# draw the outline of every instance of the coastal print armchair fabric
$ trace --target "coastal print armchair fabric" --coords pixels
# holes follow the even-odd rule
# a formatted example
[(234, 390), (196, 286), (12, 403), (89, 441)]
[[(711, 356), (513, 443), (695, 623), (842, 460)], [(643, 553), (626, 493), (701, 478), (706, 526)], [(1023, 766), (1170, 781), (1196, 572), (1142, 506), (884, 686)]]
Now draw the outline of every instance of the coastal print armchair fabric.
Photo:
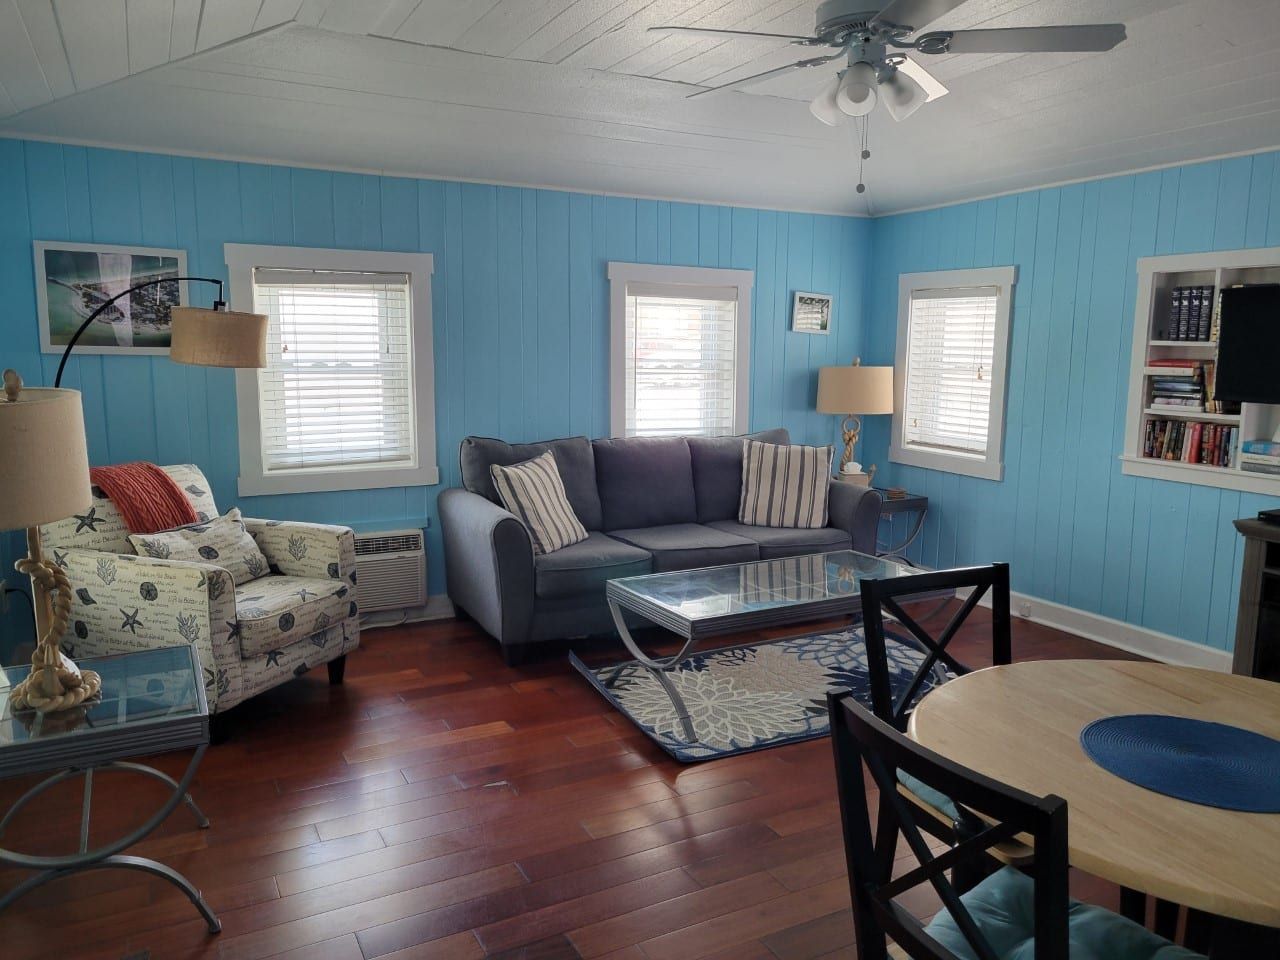
[(237, 619), (233, 581), (227, 571), (211, 564), (164, 560), (53, 546), (53, 560), (66, 571), (74, 589), (73, 609), (61, 647), (73, 658), (111, 654), (191, 643), (199, 655), (211, 712), (215, 702), (238, 702), (240, 650), (235, 639)]
[[(62, 645), (70, 656), (95, 656), (188, 643), (196, 647), (202, 666), (210, 712), (214, 714), (357, 648), (360, 636), (353, 532), (341, 526), (244, 518), (243, 522), (264, 555), (269, 569), (259, 578), (237, 586), (226, 569), (210, 562), (192, 562), (135, 555), (122, 516), (97, 489), (88, 514), (43, 526), (42, 540), (49, 556), (66, 570), (73, 586), (72, 612)], [(188, 465), (162, 468), (185, 490), (202, 522), (219, 516), (208, 484), (198, 467)]]

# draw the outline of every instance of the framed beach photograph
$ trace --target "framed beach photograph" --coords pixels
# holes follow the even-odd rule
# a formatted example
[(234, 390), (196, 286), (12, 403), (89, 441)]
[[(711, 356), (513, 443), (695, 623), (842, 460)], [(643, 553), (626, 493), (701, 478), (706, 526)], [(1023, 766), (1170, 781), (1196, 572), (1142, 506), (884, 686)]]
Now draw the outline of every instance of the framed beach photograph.
[[(61, 353), (82, 323), (101, 305), (139, 283), (186, 276), (186, 251), (127, 246), (38, 241), (34, 245), (38, 313), (42, 353)], [(167, 355), (171, 337), (170, 308), (186, 303), (186, 283), (175, 279), (145, 288), (122, 298), (102, 313), (76, 344), (79, 353), (104, 354)]]
[(793, 332), (816, 334), (829, 334), (833, 304), (833, 297), (829, 295), (796, 291), (793, 299), (792, 328)]

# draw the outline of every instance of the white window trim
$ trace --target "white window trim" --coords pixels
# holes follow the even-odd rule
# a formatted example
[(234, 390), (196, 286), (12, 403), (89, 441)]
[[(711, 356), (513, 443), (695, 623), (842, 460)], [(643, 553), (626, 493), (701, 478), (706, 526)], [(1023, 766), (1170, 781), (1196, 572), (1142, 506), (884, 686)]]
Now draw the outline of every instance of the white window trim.
[(610, 282), (610, 425), (612, 437), (624, 437), (626, 426), (625, 348), (626, 344), (626, 287), (628, 282), (736, 288), (737, 308), (735, 322), (735, 390), (734, 433), (745, 433), (749, 430), (751, 293), (754, 281), (754, 271), (747, 270), (644, 264), (624, 262), (608, 262), (608, 275)]
[[(908, 274), (900, 275), (894, 386), (894, 409), (889, 458), (892, 462), (996, 481), (1003, 480), (1003, 451), (1008, 385), (1007, 366), (1012, 300), (1017, 278), (1017, 266), (996, 267)], [(993, 390), (991, 399), (987, 446), (983, 454), (968, 454), (908, 447), (903, 441), (909, 318), (912, 292), (921, 290), (969, 287), (998, 287), (1000, 291), (997, 302), (992, 371)]]
[(230, 310), (250, 312), (254, 310), (253, 271), (257, 268), (328, 270), (351, 270), (408, 274), (411, 284), (414, 387), (418, 463), (414, 467), (365, 465), (337, 469), (264, 472), (262, 459), (258, 370), (236, 371), (237, 416), (239, 431), (240, 471), (237, 490), (241, 496), (341, 491), (438, 484), (434, 390), (433, 333), (431, 285), (434, 257), (428, 253), (328, 249), (264, 245), (224, 244), (224, 255), (230, 278)]

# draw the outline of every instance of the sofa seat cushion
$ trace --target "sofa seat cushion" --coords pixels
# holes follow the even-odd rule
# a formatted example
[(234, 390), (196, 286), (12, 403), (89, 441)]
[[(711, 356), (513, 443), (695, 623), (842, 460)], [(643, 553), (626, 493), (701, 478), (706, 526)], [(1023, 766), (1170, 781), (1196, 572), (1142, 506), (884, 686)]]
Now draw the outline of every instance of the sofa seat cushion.
[(604, 585), (607, 580), (652, 573), (652, 558), (648, 551), (598, 532), (592, 532), (583, 540), (549, 554), (539, 555), (534, 558), (536, 596), (542, 599), (562, 598), (596, 592), (601, 598), (604, 594)]
[(241, 658), (248, 659), (281, 649), (299, 640), (328, 629), (332, 625), (358, 614), (355, 598), (350, 587), (337, 580), (274, 575), (261, 578), (236, 589), (236, 607)]
[(847, 532), (833, 527), (819, 528), (786, 528), (746, 525), (732, 520), (713, 521), (707, 525), (728, 534), (758, 543), (760, 559), (764, 560), (851, 549), (851, 538)]
[[(1030, 877), (1007, 865), (961, 896), (961, 900), (999, 960), (1033, 960), (1035, 953), (1034, 930), (1034, 882)], [(1171, 943), (1137, 924), (1100, 907), (1073, 901), (1069, 905), (1068, 922), (1069, 956), (1074, 960), (1205, 960), (1201, 955)], [(945, 907), (931, 921), (925, 931), (959, 960), (977, 960), (977, 955)]]
[(647, 551), (652, 555), (654, 572), (689, 569), (752, 561), (759, 559), (759, 548), (754, 541), (707, 526), (691, 523), (683, 523), (652, 527), (613, 531), (611, 536)]

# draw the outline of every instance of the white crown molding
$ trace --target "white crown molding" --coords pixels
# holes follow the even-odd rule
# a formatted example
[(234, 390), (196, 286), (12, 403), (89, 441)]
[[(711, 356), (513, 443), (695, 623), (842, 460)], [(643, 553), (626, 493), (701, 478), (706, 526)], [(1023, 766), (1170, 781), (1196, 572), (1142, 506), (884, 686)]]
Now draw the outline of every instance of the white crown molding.
[(462, 183), (545, 191), (575, 195), (675, 203), (786, 214), (803, 214), (863, 220), (875, 219), (867, 213), (853, 213), (837, 209), (793, 208), (772, 207), (742, 202), (581, 189), (530, 182), (516, 182), (397, 170), (393, 168), (355, 167), (270, 159), (240, 154), (180, 150), (117, 142), (0, 130), (0, 140), (27, 141), (168, 156), (285, 168), (302, 169), (444, 183)]

